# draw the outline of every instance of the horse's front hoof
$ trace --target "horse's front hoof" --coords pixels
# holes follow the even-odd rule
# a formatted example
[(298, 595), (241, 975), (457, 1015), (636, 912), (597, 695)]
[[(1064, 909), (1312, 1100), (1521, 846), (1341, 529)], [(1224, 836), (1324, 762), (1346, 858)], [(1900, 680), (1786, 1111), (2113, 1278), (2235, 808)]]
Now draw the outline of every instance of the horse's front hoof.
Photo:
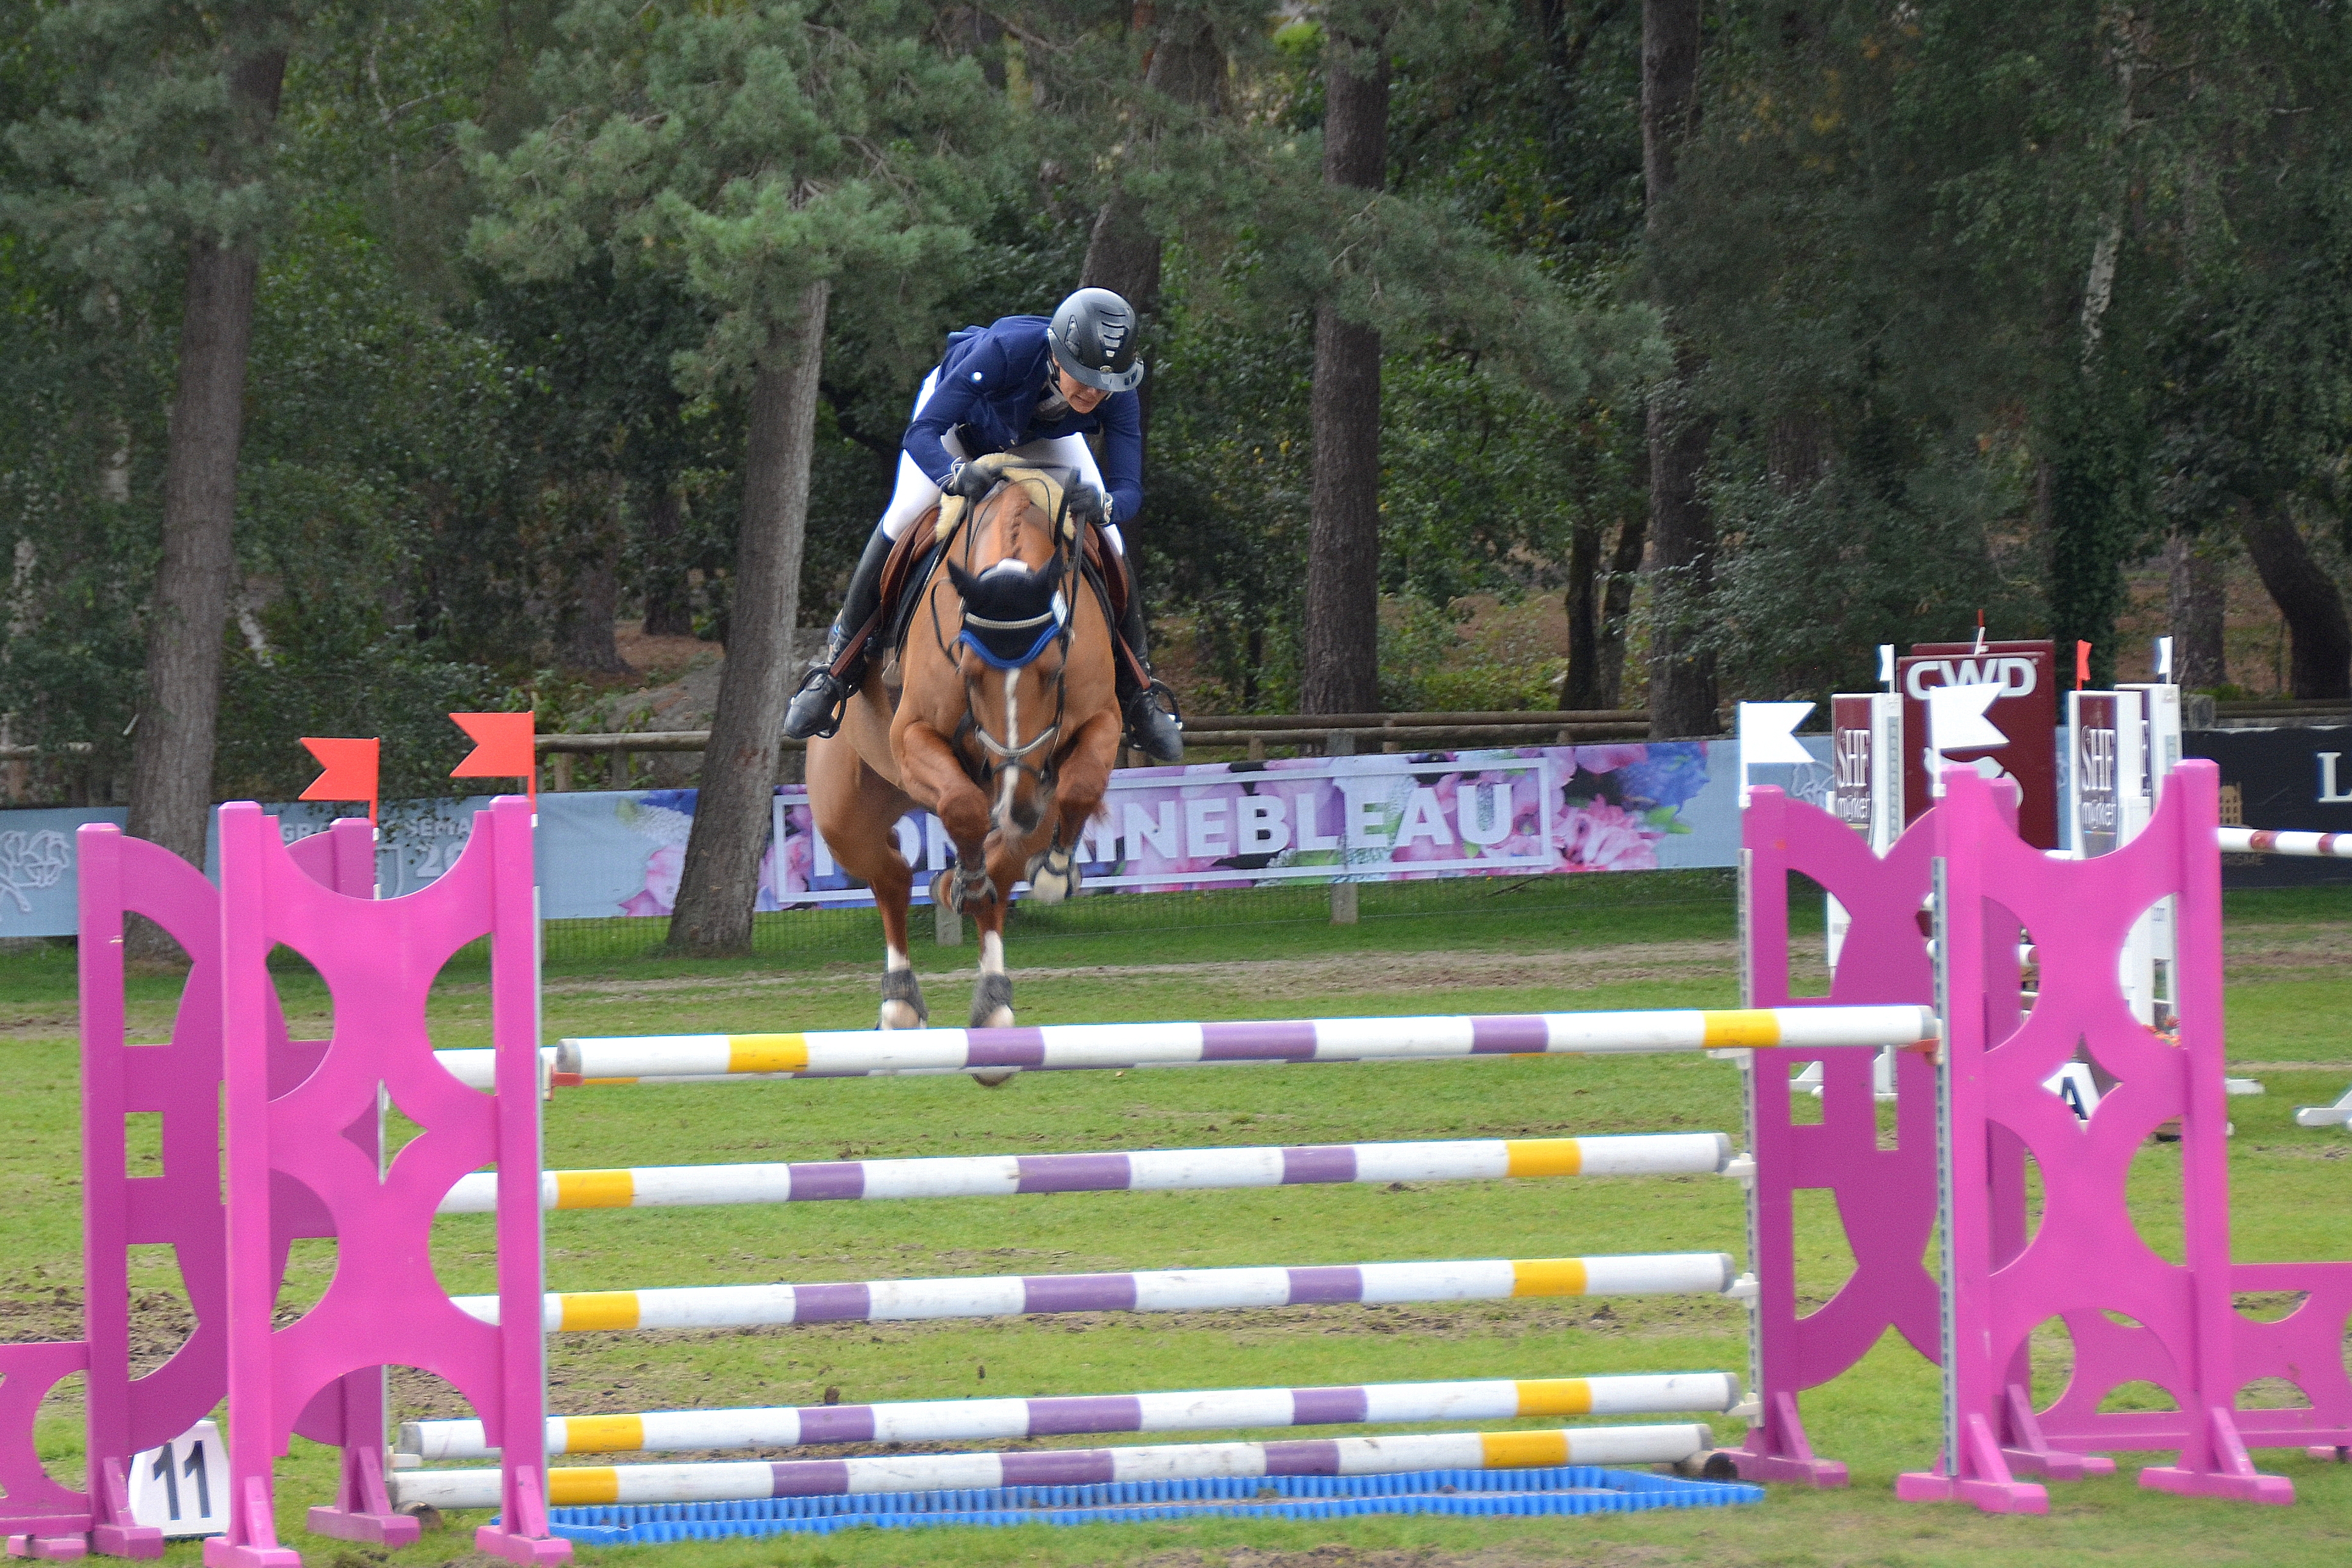
[(929, 887), (934, 903), (943, 905), (960, 914), (970, 912), (974, 907), (995, 901), (996, 890), (993, 881), (984, 872), (975, 878), (964, 879), (959, 868), (950, 868), (935, 874)]
[(1042, 904), (1054, 904), (1076, 895), (1082, 882), (1082, 873), (1071, 850), (1056, 847), (1043, 851), (1032, 858), (1026, 871), (1032, 899)]
[(928, 1012), (915, 973), (909, 968), (902, 970), (887, 970), (882, 984), (882, 999), (877, 1026), (885, 1030), (925, 1027), (928, 1023)]
[(970, 1017), (970, 1026), (973, 1028), (1001, 1028), (1013, 1026), (1014, 1020), (1013, 1006), (1013, 987), (1009, 976), (1001, 973), (984, 973), (980, 975), (975, 988)]

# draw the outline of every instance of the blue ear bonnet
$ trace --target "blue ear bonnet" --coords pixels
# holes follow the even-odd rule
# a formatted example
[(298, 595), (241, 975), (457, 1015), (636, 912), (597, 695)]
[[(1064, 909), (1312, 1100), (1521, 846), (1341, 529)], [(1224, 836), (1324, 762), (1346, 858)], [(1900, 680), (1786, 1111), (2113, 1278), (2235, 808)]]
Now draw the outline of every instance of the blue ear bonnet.
[(1027, 667), (1066, 630), (1070, 607), (1060, 588), (1066, 564), (1058, 554), (1042, 570), (1034, 570), (1016, 561), (1001, 562), (974, 577), (951, 562), (947, 564), (950, 579), (963, 601), (963, 628), (957, 641), (994, 668), (1008, 670)]

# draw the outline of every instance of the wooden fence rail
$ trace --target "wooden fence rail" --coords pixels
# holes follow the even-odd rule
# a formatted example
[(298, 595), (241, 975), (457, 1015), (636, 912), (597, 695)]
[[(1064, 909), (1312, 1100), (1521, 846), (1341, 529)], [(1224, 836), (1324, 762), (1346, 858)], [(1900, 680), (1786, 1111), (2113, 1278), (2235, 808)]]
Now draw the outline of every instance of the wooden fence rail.
[[(1510, 710), (1313, 715), (1201, 715), (1187, 721), (1186, 744), (1199, 750), (1245, 750), (1252, 759), (1262, 759), (1269, 748), (1300, 748), (1328, 754), (1358, 754), (1390, 750), (1433, 750), (1517, 745), (1589, 744), (1647, 739), (1648, 724), (1640, 710)], [(551, 762), (551, 789), (570, 789), (572, 759), (577, 756), (617, 756), (624, 759), (639, 752), (695, 752), (709, 748), (708, 730), (540, 735), (534, 744)], [(779, 738), (780, 753), (801, 751), (806, 742)]]

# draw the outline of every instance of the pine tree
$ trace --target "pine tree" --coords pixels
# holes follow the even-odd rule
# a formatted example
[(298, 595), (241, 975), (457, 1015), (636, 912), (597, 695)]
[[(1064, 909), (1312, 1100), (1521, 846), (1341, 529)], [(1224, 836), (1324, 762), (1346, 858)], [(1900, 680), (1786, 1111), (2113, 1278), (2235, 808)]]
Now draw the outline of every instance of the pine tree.
[[(163, 476), (160, 563), (146, 616), (144, 676), (132, 745), (128, 829), (201, 865), (204, 855), (220, 711), (224, 632), (236, 560), (234, 531), (247, 368), (261, 251), (283, 222), (287, 195), (276, 170), (276, 121), (290, 48), (327, 8), (293, 0), (253, 0), (204, 8), (161, 0), (75, 0), (42, 16), (29, 39), (51, 65), (54, 97), (39, 112), (10, 128), (8, 141), (23, 182), (0, 198), (0, 220), (33, 242), (52, 266), (80, 279), (94, 313), (158, 296), (178, 298), (177, 368)], [(150, 956), (169, 952), (169, 942), (142, 923), (132, 942)]]
[(747, 949), (791, 670), (823, 350), (833, 309), (859, 312), (880, 341), (937, 341), (928, 310), (973, 243), (972, 229), (1013, 170), (1018, 128), (974, 61), (952, 56), (924, 34), (934, 9), (901, 0), (788, 0), (736, 7), (583, 0), (561, 18), (563, 44), (544, 57), (534, 79), (551, 119), (509, 153), (478, 160), (497, 205), (474, 233), (477, 252), (520, 278), (564, 276), (601, 245), (619, 266), (672, 269), (712, 313), (710, 333), (679, 367), (688, 390), (747, 386), (750, 412), (726, 662), (669, 939), (701, 952)]

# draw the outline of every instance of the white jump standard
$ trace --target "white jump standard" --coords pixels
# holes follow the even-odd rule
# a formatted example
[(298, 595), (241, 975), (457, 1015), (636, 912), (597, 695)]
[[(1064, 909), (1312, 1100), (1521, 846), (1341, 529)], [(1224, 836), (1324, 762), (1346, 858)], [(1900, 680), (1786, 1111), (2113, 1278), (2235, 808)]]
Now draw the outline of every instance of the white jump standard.
[[(1485, 1180), (1510, 1177), (1703, 1174), (1725, 1172), (1730, 1163), (1731, 1140), (1718, 1132), (1463, 1141), (683, 1166), (541, 1173), (542, 1205), (550, 1210), (677, 1206), (836, 1200), (982, 1196), (1070, 1192), (1237, 1189), (1299, 1184)], [(438, 1207), (441, 1215), (494, 1211), (496, 1173), (479, 1173), (462, 1178)]]
[[(1740, 1401), (1739, 1379), (1730, 1373), (1715, 1372), (1543, 1379), (1392, 1384), (1318, 1388), (1273, 1388), (717, 1410), (690, 1410), (550, 1418), (546, 1427), (550, 1455), (764, 1448), (850, 1442), (990, 1442), (1056, 1436), (1386, 1423), (1411, 1423), (1733, 1411)], [(403, 1424), (398, 1451), (423, 1463), (492, 1458), (479, 1420), (443, 1420)]]
[[(1344, 1303), (1379, 1304), (1620, 1294), (1722, 1294), (1743, 1300), (1753, 1293), (1753, 1280), (1736, 1274), (1728, 1254), (1694, 1253), (1539, 1259), (1407, 1262), (1291, 1268), (1238, 1268), (1023, 1277), (967, 1277), (803, 1285), (772, 1284), (549, 1294), (544, 1300), (542, 1325), (550, 1332), (770, 1326), (818, 1321), (913, 1321), (1081, 1311), (1211, 1310)], [(452, 1297), (457, 1308), (485, 1323), (499, 1321), (497, 1296)]]
[(1632, 1054), (1732, 1048), (1811, 1048), (1927, 1044), (1938, 1037), (1935, 1011), (1915, 1005), (1206, 1023), (1077, 1025), (990, 1029), (925, 1029), (570, 1038), (558, 1046), (558, 1081), (595, 1084), (679, 1078), (874, 1076), (902, 1073), (1115, 1068), (1224, 1063), (1360, 1061), (1541, 1054)]

